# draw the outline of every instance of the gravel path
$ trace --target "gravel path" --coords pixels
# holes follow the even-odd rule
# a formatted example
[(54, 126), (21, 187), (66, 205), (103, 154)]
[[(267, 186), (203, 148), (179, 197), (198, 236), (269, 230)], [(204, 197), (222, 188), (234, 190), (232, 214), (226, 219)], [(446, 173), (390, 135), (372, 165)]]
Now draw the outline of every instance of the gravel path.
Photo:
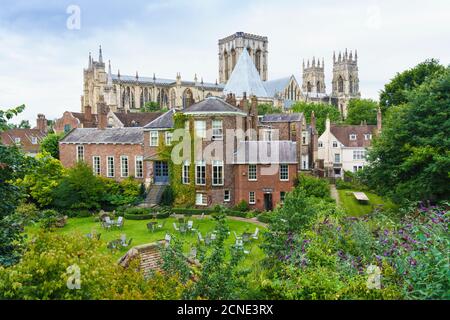
[(335, 199), (337, 204), (340, 204), (339, 194), (337, 190), (335, 185), (334, 184), (330, 184), (331, 197)]

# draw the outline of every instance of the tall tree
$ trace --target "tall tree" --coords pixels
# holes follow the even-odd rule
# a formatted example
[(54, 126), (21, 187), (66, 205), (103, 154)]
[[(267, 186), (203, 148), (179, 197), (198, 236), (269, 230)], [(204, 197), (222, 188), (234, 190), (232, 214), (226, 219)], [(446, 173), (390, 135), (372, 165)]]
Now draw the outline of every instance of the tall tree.
[(282, 109), (277, 107), (275, 107), (271, 104), (259, 104), (258, 107), (258, 115), (273, 114), (278, 113), (282, 113)]
[(370, 165), (363, 171), (363, 178), (367, 184), (380, 192), (390, 196), (397, 202), (405, 200), (437, 200), (450, 198), (450, 66), (442, 72), (438, 72), (429, 77), (424, 83), (407, 94), (408, 103), (403, 105), (391, 108), (388, 112), (381, 136), (374, 141), (374, 145), (369, 154)]
[(432, 76), (436, 73), (440, 73), (444, 71), (445, 67), (439, 64), (439, 60), (431, 59), (419, 64), (413, 68), (397, 74), (385, 87), (380, 94), (380, 104), (383, 111), (392, 106), (400, 105), (408, 102), (408, 97), (407, 99), (408, 92), (419, 86), (430, 76)]
[(53, 158), (58, 159), (59, 159), (59, 142), (64, 136), (63, 132), (59, 134), (55, 133), (51, 133), (46, 136), (42, 141), (40, 145), (40, 151), (43, 152), (48, 152)]
[(347, 117), (345, 123), (352, 125), (358, 125), (364, 121), (368, 124), (375, 125), (377, 120), (378, 103), (370, 99), (350, 99), (348, 106), (348, 112)]
[(328, 115), (333, 123), (340, 122), (341, 118), (340, 112), (338, 110), (335, 106), (329, 104), (317, 103), (312, 103), (298, 102), (292, 106), (292, 112), (299, 112), (303, 113), (306, 118), (307, 123), (310, 123), (311, 119), (311, 114), (313, 110), (316, 117), (316, 125), (319, 135), (325, 131), (325, 122)]

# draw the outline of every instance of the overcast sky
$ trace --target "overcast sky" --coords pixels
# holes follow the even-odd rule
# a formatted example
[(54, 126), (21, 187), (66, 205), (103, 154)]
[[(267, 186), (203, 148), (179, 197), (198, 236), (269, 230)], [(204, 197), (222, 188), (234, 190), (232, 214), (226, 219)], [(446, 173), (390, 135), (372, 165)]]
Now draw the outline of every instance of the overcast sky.
[[(363, 97), (377, 99), (378, 93), (395, 74), (429, 58), (436, 58), (446, 65), (450, 63), (450, 0), (406, 1), (351, 1), (249, 0), (155, 0), (149, 1), (127, 0), (90, 1), (86, 0), (0, 0), (0, 108), (4, 109), (25, 103), (27, 107), (26, 112), (15, 120), (28, 119), (34, 126), (37, 113), (45, 113), (49, 119), (60, 117), (65, 110), (79, 111), (83, 80), (83, 68), (87, 66), (89, 51), (98, 58), (98, 45), (102, 44), (105, 60), (111, 59), (113, 71), (133, 75), (138, 71), (140, 75), (174, 78), (178, 71), (184, 80), (193, 80), (195, 72), (206, 81), (213, 82), (218, 78), (218, 39), (239, 31), (269, 36), (269, 78), (274, 79), (292, 74), (301, 82), (301, 60), (316, 57), (325, 58), (327, 92), (331, 91), (332, 54), (334, 50), (358, 49), (360, 88)], [(80, 9), (80, 20), (76, 13)]]

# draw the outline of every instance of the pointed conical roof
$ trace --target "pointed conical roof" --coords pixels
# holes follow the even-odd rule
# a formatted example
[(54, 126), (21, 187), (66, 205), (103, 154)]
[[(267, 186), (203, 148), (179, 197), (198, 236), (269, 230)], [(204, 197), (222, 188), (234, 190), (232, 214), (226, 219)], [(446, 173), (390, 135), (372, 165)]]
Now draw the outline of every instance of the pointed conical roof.
[(232, 93), (239, 97), (242, 97), (244, 92), (249, 96), (254, 95), (258, 97), (267, 97), (268, 95), (264, 87), (263, 83), (257, 70), (252, 60), (247, 51), (248, 50), (243, 50), (243, 52), (240, 56), (238, 61), (223, 91), (225, 95), (231, 93)]

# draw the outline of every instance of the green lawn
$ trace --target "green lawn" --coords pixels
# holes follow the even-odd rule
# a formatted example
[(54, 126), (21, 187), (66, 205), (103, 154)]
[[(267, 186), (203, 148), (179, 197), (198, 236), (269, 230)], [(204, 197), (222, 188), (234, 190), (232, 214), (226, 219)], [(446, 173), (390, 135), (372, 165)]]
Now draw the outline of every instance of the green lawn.
[(360, 216), (365, 215), (371, 213), (375, 209), (377, 205), (383, 205), (383, 208), (393, 208), (396, 206), (390, 202), (373, 193), (365, 191), (363, 192), (369, 197), (369, 202), (366, 204), (362, 204), (357, 201), (352, 192), (356, 192), (359, 190), (338, 190), (340, 200), (340, 204), (345, 210), (349, 216)]
[[(197, 244), (197, 235), (181, 235), (173, 229), (173, 222), (179, 222), (174, 218), (170, 218), (162, 220), (157, 220), (165, 222), (164, 228), (153, 233), (147, 230), (146, 224), (151, 220), (144, 220), (140, 221), (132, 220), (125, 220), (124, 226), (122, 230), (118, 229), (107, 231), (103, 229), (99, 222), (95, 222), (91, 216), (87, 218), (70, 218), (67, 224), (64, 228), (58, 229), (55, 232), (63, 234), (78, 233), (85, 235), (92, 232), (101, 233), (101, 240), (104, 244), (101, 249), (105, 252), (110, 252), (107, 248), (107, 243), (112, 240), (120, 239), (121, 234), (125, 234), (128, 239), (133, 238), (131, 246), (134, 246), (151, 243), (164, 239), (166, 232), (180, 239), (185, 242), (184, 250), (188, 253), (191, 246)], [(261, 232), (264, 228), (249, 222), (244, 222), (227, 219), (227, 222), (230, 229), (231, 233), (226, 241), (226, 245), (230, 246), (235, 243), (234, 231), (239, 235), (245, 232), (253, 233), (257, 226), (260, 230), (259, 240), (255, 240), (245, 246), (247, 249), (251, 249), (251, 253), (247, 256), (243, 265), (247, 266), (251, 266), (254, 262), (259, 260), (263, 257), (263, 253), (259, 246), (261, 242)], [(213, 232), (215, 225), (215, 221), (206, 215), (204, 219), (190, 218), (194, 223), (194, 228), (199, 229), (204, 238), (208, 232)], [(30, 235), (34, 234), (39, 230), (38, 226), (27, 227), (26, 232)], [(124, 248), (113, 254), (117, 259), (125, 254), (129, 248)]]

